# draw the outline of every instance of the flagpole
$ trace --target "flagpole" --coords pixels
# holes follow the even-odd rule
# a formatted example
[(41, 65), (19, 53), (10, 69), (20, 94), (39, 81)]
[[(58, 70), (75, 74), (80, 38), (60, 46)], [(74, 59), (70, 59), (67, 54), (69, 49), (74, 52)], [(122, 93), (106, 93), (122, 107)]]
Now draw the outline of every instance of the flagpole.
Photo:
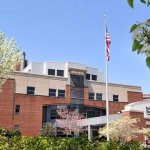
[(108, 95), (108, 60), (106, 58), (107, 58), (106, 43), (106, 17), (104, 14), (104, 24), (105, 36), (105, 59), (106, 63), (105, 61), (106, 65), (106, 72), (105, 73), (106, 77), (105, 75), (106, 81), (106, 119), (107, 133), (107, 141), (109, 141), (109, 132), (108, 134), (109, 128), (109, 110)]

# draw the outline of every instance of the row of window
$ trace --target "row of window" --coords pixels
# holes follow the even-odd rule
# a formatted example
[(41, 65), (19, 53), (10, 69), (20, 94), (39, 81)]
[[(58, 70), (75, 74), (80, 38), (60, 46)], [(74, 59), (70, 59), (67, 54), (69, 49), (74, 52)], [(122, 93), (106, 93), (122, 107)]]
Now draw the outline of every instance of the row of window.
[[(64, 76), (64, 70), (58, 70), (52, 69), (48, 69), (48, 75), (51, 75), (56, 76), (54, 75), (60, 76)], [(88, 80), (92, 80), (97, 81), (97, 75), (90, 74), (86, 74), (86, 79)]]
[(86, 79), (88, 80), (92, 80), (97, 81), (97, 75), (90, 74), (86, 74)]
[(91, 100), (95, 100), (95, 94), (96, 94), (96, 100), (102, 100), (102, 93), (94, 93), (89, 93), (89, 99)]
[(52, 69), (48, 69), (48, 75), (52, 75), (55, 76), (57, 72), (57, 76), (64, 76), (64, 70), (58, 70)]
[[(59, 90), (55, 89), (49, 89), (49, 95), (50, 97), (54, 97), (65, 98), (65, 90), (57, 89)], [(35, 87), (28, 86), (27, 89), (27, 95), (35, 95)]]
[[(89, 93), (89, 99), (91, 100), (102, 100), (102, 93)], [(114, 102), (118, 102), (119, 100), (119, 95), (113, 95), (113, 100)], [(95, 98), (96, 98), (97, 99), (95, 99)]]

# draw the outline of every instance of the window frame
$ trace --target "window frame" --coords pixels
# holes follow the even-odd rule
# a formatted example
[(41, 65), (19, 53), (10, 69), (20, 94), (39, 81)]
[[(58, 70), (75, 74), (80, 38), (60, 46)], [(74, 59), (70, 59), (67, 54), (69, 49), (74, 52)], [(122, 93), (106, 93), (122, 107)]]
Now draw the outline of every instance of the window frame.
[[(92, 79), (93, 81), (97, 81), (97, 75), (93, 75), (92, 73)], [(95, 76), (95, 80), (94, 78)]]
[[(113, 94), (113, 102), (119, 102), (119, 95)], [(116, 97), (117, 95), (117, 99)]]
[[(48, 69), (48, 75), (50, 75), (55, 76), (56, 72), (55, 69)], [(53, 73), (51, 75), (50, 72), (51, 70)], [(54, 71), (55, 72), (53, 72), (53, 71)]]
[(15, 107), (15, 114), (19, 114), (20, 112), (20, 105), (16, 104)]
[(91, 74), (87, 73), (86, 74), (86, 80), (91, 80)]
[[(57, 76), (59, 76), (59, 77), (64, 77), (64, 70), (61, 70), (59, 69), (57, 70)], [(60, 72), (58, 73), (58, 72)], [(60, 73), (60, 74), (59, 74)]]
[[(49, 88), (49, 97), (56, 97), (56, 92), (58, 91), (56, 89), (51, 89), (51, 88)], [(52, 93), (55, 93), (55, 95), (51, 95)], [(55, 90), (50, 92), (50, 90)], [(54, 91), (56, 91), (54, 92)]]
[[(35, 87), (31, 86), (27, 86), (27, 95), (35, 95)], [(30, 88), (30, 89), (29, 90), (29, 88)]]
[[(62, 89), (58, 89), (58, 98), (65, 98), (65, 94), (66, 93), (65, 90), (62, 90)], [(62, 91), (64, 91), (62, 92)], [(64, 92), (64, 93), (63, 93)]]
[[(96, 100), (102, 101), (102, 93), (96, 93)], [(99, 95), (99, 96), (98, 97), (98, 95)], [(98, 98), (99, 97), (101, 98)]]
[[(95, 100), (95, 93), (91, 92), (89, 92), (89, 100)], [(93, 95), (93, 96), (90, 95), (94, 94)]]

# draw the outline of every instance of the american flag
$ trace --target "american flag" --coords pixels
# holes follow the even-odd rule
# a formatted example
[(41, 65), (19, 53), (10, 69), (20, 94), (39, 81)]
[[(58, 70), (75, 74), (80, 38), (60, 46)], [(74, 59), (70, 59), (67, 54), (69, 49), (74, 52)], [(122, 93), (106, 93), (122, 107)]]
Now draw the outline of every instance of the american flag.
[(105, 34), (106, 38), (105, 36), (106, 48), (106, 60), (109, 61), (110, 59), (110, 48), (111, 40), (106, 26), (106, 36)]

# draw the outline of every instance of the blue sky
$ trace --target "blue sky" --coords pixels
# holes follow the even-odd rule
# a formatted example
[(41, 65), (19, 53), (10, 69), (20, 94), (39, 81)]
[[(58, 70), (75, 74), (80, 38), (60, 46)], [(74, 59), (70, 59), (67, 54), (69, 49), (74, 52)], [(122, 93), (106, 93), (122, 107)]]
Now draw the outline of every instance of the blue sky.
[(107, 17), (107, 22), (108, 30), (112, 40), (111, 49), (111, 59), (109, 63), (109, 82), (125, 84), (137, 85), (141, 86), (144, 93), (150, 93), (150, 71), (145, 64), (145, 56), (139, 55), (131, 51), (132, 41), (131, 35), (129, 32), (131, 25), (137, 21), (142, 21), (148, 18), (150, 13), (150, 8), (136, 1), (134, 10), (129, 7), (126, 0), (60, 0), (11, 0), (1, 1), (0, 10), (0, 31), (4, 32), (9, 37), (15, 37), (16, 40), (21, 49), (26, 52), (27, 58), (31, 61), (43, 62), (44, 61), (57, 61), (62, 62), (69, 61), (81, 63), (91, 67), (96, 67), (101, 71), (105, 71), (104, 44), (104, 13)]

